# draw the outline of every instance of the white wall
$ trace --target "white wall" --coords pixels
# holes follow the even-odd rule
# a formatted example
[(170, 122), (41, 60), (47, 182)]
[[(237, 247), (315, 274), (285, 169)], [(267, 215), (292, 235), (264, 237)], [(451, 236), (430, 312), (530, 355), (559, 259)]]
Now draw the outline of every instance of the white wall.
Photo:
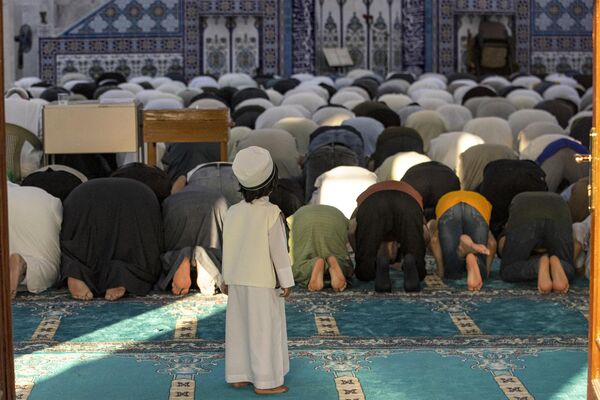
[[(24, 76), (39, 76), (39, 38), (56, 36), (99, 7), (110, 0), (3, 0), (4, 28), (5, 86), (10, 87), (14, 81)], [(14, 40), (22, 24), (27, 24), (32, 28), (33, 34), (32, 49), (24, 55), (24, 62), (23, 69), (17, 69), (18, 44)], [(42, 24), (40, 12), (46, 12), (46, 24)]]

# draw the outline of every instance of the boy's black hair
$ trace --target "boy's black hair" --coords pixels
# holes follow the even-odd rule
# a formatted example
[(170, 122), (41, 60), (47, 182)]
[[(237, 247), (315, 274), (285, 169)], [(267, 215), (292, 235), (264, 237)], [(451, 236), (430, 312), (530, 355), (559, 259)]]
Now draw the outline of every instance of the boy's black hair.
[(245, 202), (251, 203), (252, 201), (268, 195), (276, 188), (278, 182), (278, 178), (277, 169), (274, 163), (273, 165), (274, 171), (273, 176), (269, 182), (264, 186), (256, 190), (250, 190), (240, 185), (240, 192), (244, 198)]

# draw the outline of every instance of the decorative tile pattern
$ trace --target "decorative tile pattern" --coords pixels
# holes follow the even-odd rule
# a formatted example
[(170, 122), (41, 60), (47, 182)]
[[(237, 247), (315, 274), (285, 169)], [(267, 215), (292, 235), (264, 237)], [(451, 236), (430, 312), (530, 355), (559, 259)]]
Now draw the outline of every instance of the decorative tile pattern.
[(183, 72), (183, 58), (181, 54), (165, 53), (149, 53), (145, 54), (136, 53), (132, 54), (95, 54), (90, 57), (90, 55), (74, 54), (65, 54), (56, 56), (57, 81), (65, 74), (72, 72), (80, 72), (90, 76), (95, 77), (106, 71), (116, 71), (121, 73), (127, 77), (131, 77), (143, 75), (150, 76), (164, 75), (171, 72)]
[(108, 36), (117, 35), (121, 36), (156, 35), (166, 36), (171, 35), (177, 35), (181, 33), (183, 20), (180, 0), (112, 0), (89, 16), (78, 23), (63, 33), (61, 37), (75, 37)]
[[(424, 2), (412, 0), (395, 1), (389, 0), (370, 0), (366, 1), (354, 0), (322, 0), (314, 3), (314, 10), (316, 69), (319, 74), (331, 72), (324, 58), (322, 49), (336, 47), (347, 48), (354, 63), (353, 68), (369, 68), (382, 76), (393, 70), (411, 69), (422, 70), (424, 62)], [(296, 45), (296, 51), (312, 56), (312, 52), (303, 51), (302, 47), (308, 46), (309, 42)], [(303, 29), (307, 26), (306, 22), (296, 24)], [(298, 6), (299, 10), (307, 11), (305, 4), (303, 10)]]
[(313, 72), (315, 69), (315, 4), (314, 0), (293, 0), (292, 8), (293, 12), (292, 19), (293, 63), (293, 73)]
[(592, 30), (593, 8), (593, 0), (536, 0), (531, 2), (533, 7), (532, 18), (533, 35), (591, 36)]
[(396, 37), (396, 42), (401, 39), (403, 44), (402, 51), (402, 60), (396, 59), (399, 49), (393, 48), (394, 66), (402, 66), (402, 68), (414, 73), (418, 73), (422, 72), (425, 66), (425, 2), (421, 0), (403, 0), (402, 11), (402, 23), (400, 23), (400, 19), (396, 17), (393, 22), (393, 34), (398, 35), (399, 30), (402, 29), (401, 37)]
[[(460, 54), (464, 50), (456, 45), (461, 41), (458, 31), (463, 23), (463, 16), (493, 15), (501, 19), (512, 31), (516, 45), (516, 59), (522, 71), (543, 72), (547, 73), (566, 70), (567, 63), (576, 70), (588, 71), (587, 55), (577, 56), (561, 53), (587, 53), (591, 58), (592, 40), (591, 36), (592, 0), (432, 0), (433, 14), (437, 16), (432, 41), (432, 51), (439, 72), (449, 73), (461, 68), (464, 57)], [(540, 56), (539, 52), (552, 52), (555, 60)], [(536, 53), (531, 55), (531, 49), (535, 49)]]
[(531, 38), (529, 30), (530, 16), (530, 0), (435, 0), (433, 3), (437, 11), (437, 45), (432, 48), (438, 55), (437, 66), (438, 72), (449, 74), (457, 69), (456, 27), (455, 22), (457, 17), (466, 14), (485, 14), (508, 15), (515, 20), (515, 27), (514, 32), (516, 47), (516, 60), (523, 70), (528, 70), (530, 59), (529, 55)]
[(590, 52), (572, 52), (568, 51), (560, 52), (555, 51), (543, 52), (536, 51), (532, 53), (531, 71), (535, 73), (541, 74), (553, 72), (557, 72), (564, 73), (570, 71), (579, 71), (585, 74), (592, 74), (593, 70), (593, 54)]
[[(145, 74), (164, 73), (174, 68), (183, 72), (187, 80), (206, 71), (226, 72), (235, 71), (254, 73), (258, 68), (264, 73), (279, 74), (283, 64), (283, 0), (263, 0), (259, 1), (239, 0), (222, 1), (212, 0), (113, 0), (68, 30), (59, 38), (40, 38), (40, 76), (47, 81), (56, 82), (63, 73), (62, 69), (72, 70), (77, 67), (76, 62), (70, 63), (68, 58), (62, 57), (63, 64), (57, 65), (59, 56), (77, 55), (86, 57), (100, 55), (95, 71), (115, 64), (126, 72), (144, 68), (146, 58), (159, 54), (168, 54), (171, 59), (167, 64), (159, 57), (153, 65), (148, 65)], [(228, 52), (224, 62), (221, 56), (207, 49), (204, 31), (208, 19), (219, 18), (222, 29), (229, 30), (225, 24), (235, 16), (236, 20), (227, 43)], [(137, 59), (145, 59), (140, 66)], [(217, 36), (218, 41), (222, 41), (222, 36)], [(217, 68), (222, 63), (224, 68)]]

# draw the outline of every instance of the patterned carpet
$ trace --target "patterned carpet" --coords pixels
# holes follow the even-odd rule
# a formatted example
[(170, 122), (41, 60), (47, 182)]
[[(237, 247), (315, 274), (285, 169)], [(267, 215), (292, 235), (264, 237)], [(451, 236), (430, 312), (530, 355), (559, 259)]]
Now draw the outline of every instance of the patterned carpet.
[[(286, 304), (291, 362), (291, 370), (285, 381), (291, 391), (276, 398), (285, 399), (570, 399), (584, 399), (586, 391), (588, 290), (585, 278), (575, 282), (568, 296), (539, 296), (532, 285), (510, 286), (493, 277), (479, 294), (464, 291), (464, 282), (443, 282), (428, 277), (427, 288), (420, 294), (404, 294), (401, 273), (393, 272), (395, 292), (388, 294), (374, 294), (372, 284), (358, 283), (341, 295), (328, 291), (316, 294), (297, 289)], [(224, 381), (224, 359), (223, 348), (226, 296), (209, 297), (193, 294), (178, 299), (165, 294), (155, 294), (142, 298), (127, 298), (114, 303), (98, 300), (86, 303), (71, 300), (66, 291), (53, 291), (43, 295), (19, 295), (13, 307), (16, 374), (20, 399), (240, 399), (256, 397), (250, 389), (232, 389)]]

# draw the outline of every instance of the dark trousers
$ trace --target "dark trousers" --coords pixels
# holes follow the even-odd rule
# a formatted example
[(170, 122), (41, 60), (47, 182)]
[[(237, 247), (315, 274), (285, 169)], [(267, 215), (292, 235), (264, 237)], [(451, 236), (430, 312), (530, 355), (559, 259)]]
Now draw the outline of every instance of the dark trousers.
[(425, 278), (425, 245), (423, 235), (423, 213), (418, 203), (409, 195), (403, 192), (390, 190), (375, 193), (367, 198), (357, 210), (356, 219), (357, 223), (356, 238), (356, 265), (355, 274), (358, 279), (368, 281), (375, 279), (377, 251), (382, 243), (388, 241), (396, 241), (399, 245), (399, 253), (403, 256), (410, 254), (415, 257), (418, 272), (421, 280)]
[(558, 223), (555, 219), (545, 218), (532, 220), (513, 228), (509, 227), (506, 232), (506, 240), (502, 254), (502, 259), (500, 272), (503, 280), (510, 282), (519, 282), (537, 280), (538, 273), (539, 256), (531, 256), (536, 247), (546, 249), (547, 254), (559, 258), (568, 279), (572, 280), (575, 273), (573, 263), (573, 241), (572, 228), (570, 224)]
[[(465, 203), (459, 203), (447, 210), (439, 219), (438, 224), (439, 240), (442, 252), (444, 268), (444, 277), (448, 279), (459, 279), (463, 277), (466, 269), (464, 258), (459, 257), (457, 250), (461, 235), (464, 234), (470, 236), (474, 243), (486, 245), (488, 237), (489, 227), (486, 221), (475, 208)], [(482, 254), (477, 254), (477, 260), (482, 277), (487, 276), (486, 267), (486, 255)]]

